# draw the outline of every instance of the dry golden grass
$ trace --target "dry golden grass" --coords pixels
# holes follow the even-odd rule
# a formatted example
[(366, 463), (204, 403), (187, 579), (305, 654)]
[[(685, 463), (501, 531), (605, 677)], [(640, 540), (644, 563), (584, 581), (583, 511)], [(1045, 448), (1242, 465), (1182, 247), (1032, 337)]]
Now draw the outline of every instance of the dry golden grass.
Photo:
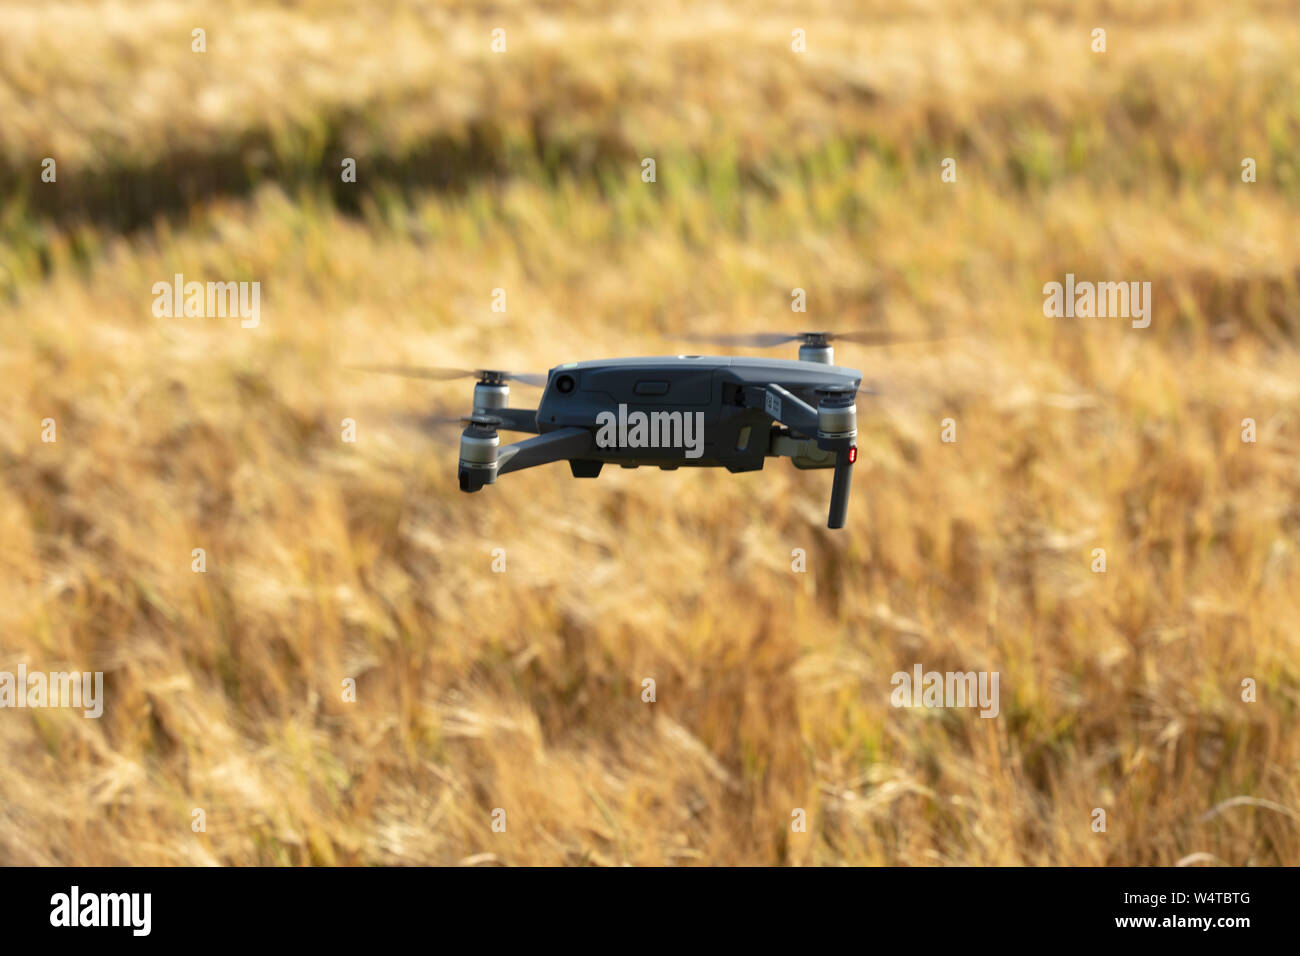
[[(1198, 852), (1231, 864), (1300, 863), (1300, 735), (1296, 735), (1300, 545), (1300, 232), (1300, 27), (1279, 2), (1223, 13), (1217, 4), (938, 3), (841, 5), (540, 3), (374, 7), (316, 0), (301, 5), (9, 4), (0, 9), (0, 170), (14, 187), (0, 211), (0, 669), (103, 669), (108, 700), (99, 722), (65, 710), (0, 710), (0, 863), (1171, 864)], [(824, 529), (829, 476), (773, 461), (762, 473), (611, 471), (577, 484), (563, 466), (522, 472), (473, 497), (455, 489), (455, 449), (408, 427), (409, 415), (466, 409), (469, 387), (363, 377), (345, 365), (401, 361), (546, 369), (565, 360), (678, 352), (686, 330), (850, 326), (881, 316), (897, 329), (960, 333), (942, 348), (838, 352), (885, 391), (860, 403), (861, 451), (847, 531)], [(1156, 306), (1149, 330), (1114, 319), (1044, 319), (1041, 286), (1065, 274), (1152, 281)], [(892, 709), (890, 675), (919, 661), (929, 670), (999, 670), (1002, 715)], [(262, 282), (262, 323), (152, 317), (152, 284), (174, 275)], [(334, 184), (341, 155), (360, 157), (356, 191)], [(208, 59), (189, 53), (189, 28), (208, 22)], [(510, 52), (489, 54), (487, 30), (506, 26)], [(959, 183), (940, 183), (939, 158), (958, 156)], [(1109, 25), (1108, 54), (1087, 50), (1094, 25)], [(810, 316), (788, 313), (793, 287), (808, 289)], [(1241, 157), (1259, 160), (1259, 183), (1239, 182)], [(641, 156), (659, 159), (658, 183), (639, 181)], [(59, 158), (58, 184), (38, 180), (45, 155)], [(809, 54), (788, 51), (793, 27), (808, 29)], [(791, 573), (791, 549), (807, 549), (808, 574)], [(508, 290), (508, 314), (489, 312), (495, 287)], [(1244, 417), (1259, 422), (1258, 443), (1239, 440)], [(340, 442), (342, 418), (358, 422), (357, 444)], [(808, 833), (790, 832), (793, 808), (808, 811)], [(947, 416), (958, 420), (957, 444), (938, 440)], [(358, 702), (341, 701), (342, 678), (357, 678)], [(207, 574), (190, 571), (194, 547), (207, 549)], [(58, 442), (40, 441), (43, 418), (57, 419)], [(1107, 549), (1107, 574), (1089, 570), (1095, 547)], [(1240, 700), (1242, 678), (1258, 681), (1258, 702)], [(1092, 808), (1107, 809), (1107, 833), (1092, 832)], [(207, 832), (190, 831), (192, 808), (206, 809)]]

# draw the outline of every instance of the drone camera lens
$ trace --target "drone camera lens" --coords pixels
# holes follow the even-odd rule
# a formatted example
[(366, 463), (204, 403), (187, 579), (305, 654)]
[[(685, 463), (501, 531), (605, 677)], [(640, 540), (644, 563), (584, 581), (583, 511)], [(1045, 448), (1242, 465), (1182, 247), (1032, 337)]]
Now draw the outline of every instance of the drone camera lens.
[(559, 376), (556, 380), (556, 387), (559, 392), (563, 394), (569, 394), (576, 388), (576, 382), (572, 376), (566, 374)]

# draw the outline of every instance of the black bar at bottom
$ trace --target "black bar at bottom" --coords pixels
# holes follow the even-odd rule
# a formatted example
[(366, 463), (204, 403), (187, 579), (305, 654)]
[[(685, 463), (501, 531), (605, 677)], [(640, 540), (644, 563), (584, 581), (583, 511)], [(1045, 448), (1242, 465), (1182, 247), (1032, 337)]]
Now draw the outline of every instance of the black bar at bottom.
[[(750, 938), (777, 946), (784, 935), (799, 943), (847, 941), (871, 948), (894, 938), (923, 952), (938, 944), (1020, 941), (1015, 948), (1129, 938), (1147, 947), (1205, 940), (1218, 949), (1262, 938), (1287, 939), (1293, 931), (1294, 869), (973, 869), (969, 868), (811, 869), (575, 869), (537, 873), (521, 868), (459, 868), (437, 869), (0, 869), (0, 921), (6, 946), (25, 941), (55, 942), (72, 934), (131, 946), (147, 937), (170, 945), (199, 939), (208, 946), (284, 943), (299, 951), (316, 944), (333, 953), (345, 942), (423, 941), (425, 948), (464, 947), (455, 940), (477, 939), (494, 947), (518, 939), (604, 948), (615, 940), (668, 943), (688, 935), (696, 948), (715, 940), (733, 950)], [(74, 886), (78, 927), (71, 926)]]

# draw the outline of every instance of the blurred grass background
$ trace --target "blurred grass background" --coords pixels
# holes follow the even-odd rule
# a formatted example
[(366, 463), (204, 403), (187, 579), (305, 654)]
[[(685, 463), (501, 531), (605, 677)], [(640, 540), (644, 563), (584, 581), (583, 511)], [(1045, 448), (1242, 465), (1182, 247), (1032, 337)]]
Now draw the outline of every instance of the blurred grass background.
[[(1128, 864), (1300, 862), (1298, 334), (1300, 310), (1300, 23), (1286, 2), (758, 2), (54, 3), (0, 2), (0, 668), (104, 670), (104, 719), (64, 710), (0, 711), (0, 863)], [(859, 404), (862, 436), (848, 531), (824, 528), (829, 476), (774, 461), (761, 473), (614, 471), (577, 485), (563, 465), (526, 472), (472, 497), (456, 490), (455, 449), (408, 427), (411, 415), (467, 411), (470, 387), (361, 376), (344, 366), (367, 361), (544, 369), (569, 360), (682, 351), (683, 332), (855, 327), (866, 322), (962, 336), (936, 349), (837, 350), (884, 392)], [(1041, 287), (1064, 276), (1153, 283), (1151, 328), (1116, 319), (1044, 319)], [(999, 670), (1002, 715), (890, 708), (892, 672)], [(153, 318), (153, 282), (185, 279), (261, 281), (262, 321)], [(808, 290), (808, 315), (788, 311), (794, 287)], [(357, 183), (339, 181), (342, 157), (357, 159)], [(957, 444), (938, 440), (943, 417), (957, 420)], [(1258, 161), (1258, 183), (1240, 182), (1242, 158)], [(791, 573), (793, 548), (807, 550), (808, 574)], [(657, 160), (657, 183), (641, 182), (641, 158)], [(57, 160), (57, 183), (40, 182), (43, 157)], [(492, 289), (507, 290), (507, 314), (491, 313)], [(357, 678), (357, 703), (341, 701), (342, 678)], [(958, 182), (939, 181), (946, 156), (957, 158)], [(356, 419), (358, 442), (340, 442), (342, 419)], [(507, 573), (491, 573), (493, 548), (506, 548)], [(1093, 548), (1107, 549), (1107, 573), (1091, 572)], [(207, 53), (191, 52), (192, 28), (206, 29)], [(1240, 700), (1244, 677), (1258, 681), (1258, 702)], [(1258, 422), (1258, 443), (1240, 441), (1245, 417)], [(1107, 29), (1107, 52), (1091, 52), (1093, 28)]]

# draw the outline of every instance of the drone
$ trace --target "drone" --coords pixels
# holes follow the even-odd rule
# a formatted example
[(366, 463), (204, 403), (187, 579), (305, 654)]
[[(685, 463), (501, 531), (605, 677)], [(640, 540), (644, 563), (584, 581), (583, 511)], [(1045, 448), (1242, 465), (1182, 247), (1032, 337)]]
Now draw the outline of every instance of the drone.
[[(799, 341), (798, 360), (685, 355), (571, 362), (555, 366), (546, 375), (485, 369), (474, 370), (401, 366), (368, 366), (363, 369), (435, 379), (474, 378), (473, 412), (462, 419), (458, 466), (459, 488), (473, 494), (508, 473), (566, 460), (574, 478), (596, 478), (606, 464), (630, 468), (724, 467), (733, 474), (761, 470), (768, 457), (788, 457), (798, 469), (833, 469), (827, 527), (837, 530), (845, 525), (853, 466), (857, 459), (857, 395), (863, 379), (860, 371), (834, 365), (833, 340), (879, 345), (900, 341), (881, 331), (771, 333), (690, 338), (695, 341), (766, 348)], [(537, 408), (509, 407), (510, 381), (544, 389)], [(534, 436), (502, 446), (500, 431), (524, 433)]]

